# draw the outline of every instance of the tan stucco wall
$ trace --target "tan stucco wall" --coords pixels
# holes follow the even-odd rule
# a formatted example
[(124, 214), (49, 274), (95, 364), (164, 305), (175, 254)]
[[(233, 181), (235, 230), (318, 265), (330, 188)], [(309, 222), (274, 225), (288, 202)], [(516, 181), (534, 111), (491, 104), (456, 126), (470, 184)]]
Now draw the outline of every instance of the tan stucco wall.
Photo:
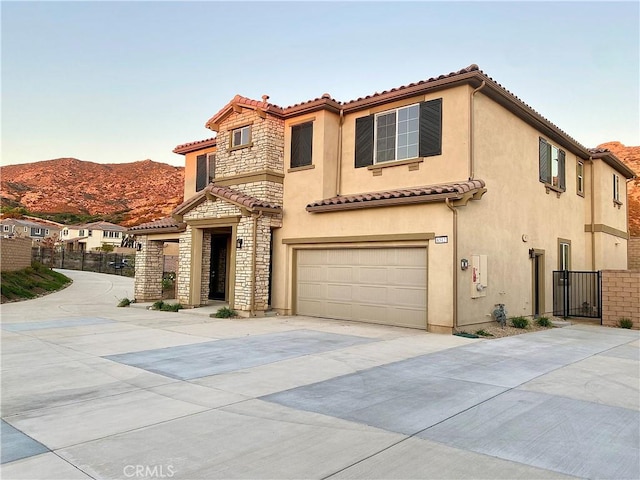
[(216, 146), (188, 153), (185, 156), (184, 188), (184, 200), (190, 198), (196, 194), (196, 183), (197, 157), (204, 154), (215, 153), (216, 151)]
[(587, 199), (576, 194), (575, 169), (577, 158), (565, 148), (566, 191), (559, 196), (553, 191), (546, 193), (545, 185), (539, 181), (539, 133), (535, 130), (480, 93), (476, 96), (475, 145), (475, 177), (485, 180), (487, 192), (480, 202), (470, 202), (468, 206), (459, 209), (459, 256), (469, 259), (472, 254), (486, 254), (488, 263), (488, 286), (485, 297), (470, 299), (470, 269), (459, 273), (459, 325), (492, 321), (491, 313), (497, 303), (505, 303), (509, 315), (529, 315), (533, 314), (532, 293), (532, 261), (529, 257), (529, 249), (533, 248), (545, 251), (545, 311), (552, 312), (552, 291), (551, 272), (558, 269), (558, 238), (571, 240), (571, 268), (577, 270), (590, 269), (586, 254), (583, 213)]

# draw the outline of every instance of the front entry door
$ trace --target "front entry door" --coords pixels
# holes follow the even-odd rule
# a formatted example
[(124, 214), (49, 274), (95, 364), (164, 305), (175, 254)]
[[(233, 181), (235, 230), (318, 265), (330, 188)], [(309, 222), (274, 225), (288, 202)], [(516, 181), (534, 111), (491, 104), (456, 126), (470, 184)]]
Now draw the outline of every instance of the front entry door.
[(212, 236), (211, 241), (210, 281), (209, 284), (209, 299), (225, 301), (226, 293), (227, 255), (227, 236)]
[(533, 306), (533, 315), (537, 317), (545, 313), (545, 272), (544, 251), (540, 250), (534, 250), (533, 256), (532, 275), (532, 284), (533, 290), (532, 294)]

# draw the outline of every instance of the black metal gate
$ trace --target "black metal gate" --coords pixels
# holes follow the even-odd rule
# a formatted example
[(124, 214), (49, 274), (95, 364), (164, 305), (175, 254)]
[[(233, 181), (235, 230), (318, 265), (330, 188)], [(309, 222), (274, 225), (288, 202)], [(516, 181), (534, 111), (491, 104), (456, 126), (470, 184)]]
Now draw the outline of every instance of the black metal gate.
[(578, 317), (601, 318), (601, 275), (599, 271), (553, 271), (553, 312), (554, 316), (563, 317)]

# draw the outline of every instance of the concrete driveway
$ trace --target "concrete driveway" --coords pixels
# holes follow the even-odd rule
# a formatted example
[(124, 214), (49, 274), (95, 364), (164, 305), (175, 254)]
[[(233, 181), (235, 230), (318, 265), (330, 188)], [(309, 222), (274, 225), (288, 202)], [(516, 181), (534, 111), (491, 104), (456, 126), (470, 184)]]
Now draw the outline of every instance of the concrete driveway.
[(115, 307), (119, 298), (134, 296), (132, 279), (85, 272), (63, 271), (75, 281), (67, 290), (39, 299), (2, 306), (2, 479), (173, 478), (177, 479), (256, 478), (390, 478), (584, 478), (613, 479), (640, 479), (640, 400), (639, 331), (586, 326), (575, 326), (494, 340), (476, 340), (397, 328), (301, 317), (226, 320), (210, 318), (194, 310), (175, 313)]

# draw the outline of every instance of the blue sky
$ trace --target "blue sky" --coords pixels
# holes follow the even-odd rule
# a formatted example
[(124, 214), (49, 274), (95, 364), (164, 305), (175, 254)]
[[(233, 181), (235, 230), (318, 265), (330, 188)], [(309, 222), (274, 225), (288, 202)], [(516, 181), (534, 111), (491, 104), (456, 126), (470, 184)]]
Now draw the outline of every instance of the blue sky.
[(184, 158), (171, 152), (176, 145), (215, 136), (203, 124), (237, 93), (256, 99), (267, 93), (272, 103), (287, 106), (321, 96), (325, 91), (341, 102), (457, 70), (476, 62), (483, 71), (587, 147), (616, 139), (627, 145), (640, 145), (639, 95), (640, 77), (640, 8), (638, 2), (283, 2), (1, 2), (2, 52), (2, 165), (67, 157), (109, 164), (148, 159), (182, 166)]

